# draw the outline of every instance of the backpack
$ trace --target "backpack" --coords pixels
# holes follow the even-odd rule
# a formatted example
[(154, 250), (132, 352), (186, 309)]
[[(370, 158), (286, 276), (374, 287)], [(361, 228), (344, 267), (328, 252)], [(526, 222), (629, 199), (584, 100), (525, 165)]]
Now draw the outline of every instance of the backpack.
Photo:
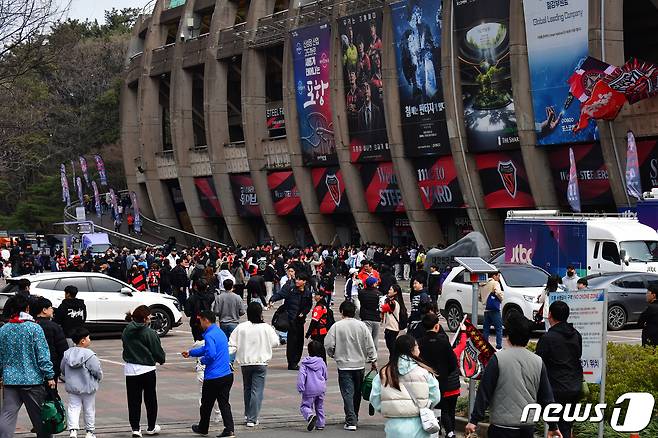
[(48, 434), (57, 434), (63, 432), (66, 428), (66, 411), (63, 403), (56, 390), (48, 388), (47, 391), (45, 400), (41, 406), (41, 428), (43, 433)]
[(290, 324), (287, 312), (285, 305), (282, 305), (276, 310), (273, 316), (272, 321), (272, 326), (278, 331), (283, 332), (287, 332)]

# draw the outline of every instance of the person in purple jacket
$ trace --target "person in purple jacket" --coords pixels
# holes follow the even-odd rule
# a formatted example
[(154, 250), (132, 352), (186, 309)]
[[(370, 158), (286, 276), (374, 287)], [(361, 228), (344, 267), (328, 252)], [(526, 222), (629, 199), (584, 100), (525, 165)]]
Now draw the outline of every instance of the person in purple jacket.
[(302, 396), (300, 411), (307, 422), (307, 430), (311, 432), (314, 428), (317, 430), (323, 430), (325, 426), (325, 418), (323, 404), (326, 390), (327, 372), (327, 367), (325, 362), (322, 357), (324, 350), (323, 346), (320, 342), (313, 340), (308, 345), (308, 350), (309, 356), (305, 357), (301, 362), (297, 381), (297, 390)]

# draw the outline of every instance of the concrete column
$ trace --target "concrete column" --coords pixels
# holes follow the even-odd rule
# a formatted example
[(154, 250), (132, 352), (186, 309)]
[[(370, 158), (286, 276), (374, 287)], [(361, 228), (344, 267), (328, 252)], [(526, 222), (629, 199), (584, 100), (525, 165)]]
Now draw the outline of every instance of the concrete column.
[(536, 207), (542, 209), (559, 209), (558, 199), (555, 191), (546, 149), (536, 146), (536, 137), (529, 70), (523, 4), (523, 0), (510, 0), (510, 42), (512, 85), (518, 132), (524, 165)]
[(416, 172), (412, 162), (405, 157), (399, 102), (399, 94), (396, 64), (396, 54), (393, 42), (393, 28), (390, 7), (384, 8), (382, 37), (383, 47), (382, 74), (384, 82), (384, 107), (387, 123), (387, 130), (392, 159), (397, 177), (399, 187), (402, 193), (407, 216), (415, 236), (417, 242), (426, 247), (430, 247), (446, 243), (439, 222), (432, 212), (425, 210), (420, 197)]
[(162, 46), (163, 32), (160, 25), (160, 16), (165, 5), (165, 0), (159, 0), (154, 8), (144, 44), (143, 65), (143, 70), (139, 83), (138, 101), (141, 112), (139, 133), (142, 162), (145, 173), (146, 185), (155, 220), (171, 226), (180, 227), (171, 198), (165, 185), (159, 178), (155, 162), (155, 154), (162, 150), (162, 120), (159, 102), (159, 78), (153, 78), (149, 75), (153, 49)]
[[(446, 108), (447, 125), (449, 134), (452, 153), (468, 215), (474, 229), (482, 233), (487, 239), (491, 247), (503, 246), (504, 241), (503, 226), (501, 218), (485, 208), (481, 181), (474, 158), (467, 150), (465, 129), (463, 117), (463, 105), (459, 73), (459, 61), (457, 57), (456, 42), (454, 56), (451, 56), (452, 28), (452, 21), (447, 20), (443, 27), (442, 36), (442, 63), (441, 72)], [(449, 18), (453, 12), (452, 1), (444, 1), (444, 17)]]
[[(345, 184), (345, 188), (356, 224), (363, 242), (376, 242), (386, 244), (390, 243), (390, 237), (380, 217), (368, 211), (365, 195), (365, 191), (357, 167), (350, 162), (350, 145), (348, 129), (347, 114), (344, 96), (344, 84), (342, 66), (341, 46), (337, 22), (332, 23), (331, 69), (330, 82), (332, 97), (332, 104), (334, 131), (338, 159)], [(336, 7), (342, 1), (336, 0), (334, 9), (335, 13), (340, 8)], [(349, 10), (344, 13), (349, 15)]]
[[(204, 217), (196, 191), (194, 183), (194, 179), (190, 165), (190, 150), (194, 145), (193, 114), (192, 101), (193, 75), (183, 68), (183, 53), (185, 41), (178, 38), (174, 50), (174, 58), (171, 71), (170, 102), (171, 126), (172, 140), (176, 155), (177, 174), (187, 211), (195, 233), (202, 236), (215, 238), (216, 231), (213, 223)], [(188, 0), (185, 5), (185, 9), (179, 24), (178, 35), (190, 35), (185, 21), (189, 17), (193, 17), (195, 0)]]
[[(604, 0), (604, 11), (601, 10), (601, 0), (589, 0), (589, 51), (591, 55), (610, 64), (618, 66), (624, 64), (623, 29), (623, 3), (616, 0)], [(608, 170), (610, 184), (614, 200), (617, 206), (624, 206), (629, 205), (630, 201), (625, 189), (626, 131), (622, 114), (615, 122), (597, 121), (600, 137), (600, 142), (605, 164)], [(604, 16), (605, 38), (605, 47), (601, 43), (602, 28), (601, 24), (602, 12)], [(601, 50), (603, 46), (605, 53)]]
[[(304, 213), (315, 242), (321, 244), (332, 244), (336, 238), (336, 228), (330, 217), (319, 213), (319, 204), (313, 183), (311, 169), (303, 165), (301, 142), (299, 135), (298, 116), (296, 104), (296, 89), (291, 52), (290, 38), (286, 37), (284, 45), (283, 66), (283, 98), (285, 109), (286, 134), (291, 165), (297, 187), (299, 192)], [(288, 15), (291, 19), (296, 15), (297, 10), (290, 8)]]
[[(241, 80), (242, 94), (242, 119), (247, 157), (255, 190), (257, 195), (261, 213), (269, 235), (277, 242), (285, 245), (294, 243), (295, 239), (290, 225), (285, 218), (277, 215), (275, 211), (267, 180), (266, 160), (264, 155), (263, 140), (267, 135), (266, 118), (266, 55), (258, 49), (247, 47), (242, 56), (242, 76)], [(255, 30), (258, 25), (258, 19), (271, 13), (274, 7), (274, 1), (270, 0), (266, 1), (262, 0), (250, 4), (246, 26), (247, 30)]]
[(217, 0), (208, 39), (204, 81), (204, 103), (206, 126), (206, 133), (213, 177), (214, 182), (226, 224), (234, 243), (244, 245), (251, 245), (257, 243), (257, 237), (247, 222), (238, 215), (231, 189), (229, 175), (227, 171), (224, 147), (229, 141), (227, 98), (227, 83), (228, 69), (227, 64), (216, 59), (220, 29), (229, 27), (234, 24), (237, 7), (237, 3), (230, 0)]

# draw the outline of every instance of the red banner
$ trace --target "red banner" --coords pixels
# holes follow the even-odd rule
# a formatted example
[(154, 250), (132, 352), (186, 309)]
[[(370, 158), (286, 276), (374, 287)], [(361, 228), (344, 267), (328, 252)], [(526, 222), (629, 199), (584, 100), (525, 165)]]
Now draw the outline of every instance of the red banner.
[(251, 176), (248, 172), (243, 174), (231, 174), (230, 179), (232, 190), (236, 205), (236, 208), (239, 216), (246, 217), (256, 217), (261, 215), (257, 197)]
[(377, 213), (404, 212), (405, 210), (401, 192), (398, 185), (397, 177), (394, 170), (392, 162), (383, 162), (381, 163), (363, 164), (359, 166), (361, 178), (365, 192), (366, 201), (370, 212)]
[(313, 168), (312, 173), (313, 184), (318, 198), (320, 214), (346, 213), (350, 212), (350, 207), (345, 190), (345, 186), (340, 168), (336, 166), (333, 167)]
[(222, 210), (219, 202), (214, 183), (213, 178), (209, 176), (204, 177), (195, 177), (194, 181), (201, 208), (205, 217), (222, 217)]
[(464, 206), (462, 194), (457, 177), (457, 173), (452, 156), (443, 156), (432, 160), (431, 158), (413, 161), (417, 175), (418, 186), (422, 202), (425, 209), (430, 210), (448, 208), (460, 208)]
[(465, 318), (462, 325), (465, 328), (460, 328), (456, 333), (452, 345), (453, 350), (457, 358), (460, 374), (464, 377), (469, 378), (480, 379), (486, 366), (495, 353), (495, 349), (484, 337), (480, 331), (472, 324), (468, 318)]
[(294, 175), (292, 171), (283, 171), (279, 172), (272, 172), (268, 174), (268, 186), (270, 190), (273, 201), (276, 214), (281, 216), (292, 215), (303, 215), (300, 195), (295, 183)]
[(534, 203), (520, 151), (510, 151), (508, 152), (498, 152), (476, 155), (476, 164), (480, 174), (483, 189), (486, 208), (505, 208), (534, 207)]

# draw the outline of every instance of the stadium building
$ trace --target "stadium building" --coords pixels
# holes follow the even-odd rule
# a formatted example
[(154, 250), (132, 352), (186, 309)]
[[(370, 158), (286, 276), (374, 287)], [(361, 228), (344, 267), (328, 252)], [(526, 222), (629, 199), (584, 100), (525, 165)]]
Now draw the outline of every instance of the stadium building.
[[(426, 246), (451, 243), (473, 229), (484, 233), (493, 247), (502, 245), (504, 216), (509, 209), (571, 209), (567, 196), (571, 148), (577, 172), (582, 212), (616, 212), (634, 204), (626, 190), (627, 130), (632, 130), (636, 138), (642, 190), (658, 187), (658, 96), (626, 104), (614, 121), (592, 121), (574, 133), (588, 90), (604, 73), (605, 66), (583, 63), (588, 55), (616, 67), (633, 58), (658, 65), (658, 0), (642, 0), (156, 0), (136, 24), (130, 42), (121, 102), (123, 156), (129, 189), (136, 192), (143, 212), (159, 221), (204, 236), (247, 245), (274, 237), (279, 243), (311, 243), (382, 242), (403, 245), (415, 241)], [(571, 97), (567, 81), (579, 67), (581, 72)], [(620, 81), (637, 72), (616, 70)]]

